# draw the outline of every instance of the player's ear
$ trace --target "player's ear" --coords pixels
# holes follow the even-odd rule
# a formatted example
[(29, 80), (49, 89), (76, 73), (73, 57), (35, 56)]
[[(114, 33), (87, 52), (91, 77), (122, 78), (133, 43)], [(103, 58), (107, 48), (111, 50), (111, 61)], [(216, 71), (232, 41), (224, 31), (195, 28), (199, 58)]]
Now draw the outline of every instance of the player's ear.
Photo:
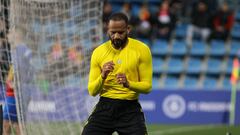
[(110, 34), (109, 29), (108, 31), (107, 29), (106, 33), (109, 37)]
[(129, 24), (127, 27), (127, 33), (130, 34), (131, 28), (131, 26)]

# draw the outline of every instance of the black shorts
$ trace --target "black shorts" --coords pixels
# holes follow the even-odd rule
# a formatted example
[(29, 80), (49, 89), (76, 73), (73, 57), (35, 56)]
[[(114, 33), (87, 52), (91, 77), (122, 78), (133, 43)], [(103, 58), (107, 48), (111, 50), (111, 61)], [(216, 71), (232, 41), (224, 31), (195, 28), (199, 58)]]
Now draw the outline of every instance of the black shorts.
[(147, 130), (146, 128), (144, 115), (142, 111), (141, 106), (138, 101), (139, 100), (123, 100), (113, 99), (102, 97), (101, 97), (95, 109), (91, 115), (90, 116), (86, 125), (83, 130), (82, 135), (112, 135), (112, 133), (116, 131), (119, 135), (147, 135)]

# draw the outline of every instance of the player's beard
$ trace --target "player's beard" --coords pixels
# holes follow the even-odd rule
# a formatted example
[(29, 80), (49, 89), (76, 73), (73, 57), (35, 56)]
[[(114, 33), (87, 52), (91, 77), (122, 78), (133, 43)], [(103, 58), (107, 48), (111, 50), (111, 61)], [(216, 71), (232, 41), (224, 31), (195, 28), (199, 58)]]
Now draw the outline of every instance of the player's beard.
[(114, 48), (118, 49), (123, 48), (126, 44), (128, 39), (127, 36), (123, 39), (114, 39), (110, 38), (112, 43), (114, 47)]

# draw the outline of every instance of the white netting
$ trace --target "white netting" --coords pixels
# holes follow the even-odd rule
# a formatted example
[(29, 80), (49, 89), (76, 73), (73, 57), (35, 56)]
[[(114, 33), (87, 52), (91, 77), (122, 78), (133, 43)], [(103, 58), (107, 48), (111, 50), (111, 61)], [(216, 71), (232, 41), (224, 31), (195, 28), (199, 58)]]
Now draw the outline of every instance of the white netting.
[(10, 24), (9, 39), (11, 46), (12, 63), (14, 67), (15, 75), (15, 87), (17, 107), (21, 132), (25, 135), (80, 135), (82, 127), (88, 116), (91, 111), (92, 107), (96, 100), (88, 96), (87, 85), (89, 66), (91, 53), (94, 47), (102, 42), (102, 25), (101, 20), (102, 2), (98, 0), (10, 0), (9, 13), (9, 20)]

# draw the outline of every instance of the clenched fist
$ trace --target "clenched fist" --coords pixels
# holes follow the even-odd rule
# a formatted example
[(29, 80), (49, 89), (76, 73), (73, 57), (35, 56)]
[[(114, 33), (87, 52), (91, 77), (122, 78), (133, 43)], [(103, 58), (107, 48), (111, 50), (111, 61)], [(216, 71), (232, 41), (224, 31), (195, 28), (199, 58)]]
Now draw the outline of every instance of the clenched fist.
[(121, 73), (120, 73), (116, 75), (117, 81), (119, 84), (123, 84), (124, 87), (128, 88), (129, 87), (129, 83), (125, 74)]
[(114, 65), (116, 65), (112, 62), (114, 61), (110, 61), (106, 63), (105, 63), (102, 68), (102, 71), (101, 75), (103, 79), (106, 79), (109, 73), (113, 71), (114, 69)]

